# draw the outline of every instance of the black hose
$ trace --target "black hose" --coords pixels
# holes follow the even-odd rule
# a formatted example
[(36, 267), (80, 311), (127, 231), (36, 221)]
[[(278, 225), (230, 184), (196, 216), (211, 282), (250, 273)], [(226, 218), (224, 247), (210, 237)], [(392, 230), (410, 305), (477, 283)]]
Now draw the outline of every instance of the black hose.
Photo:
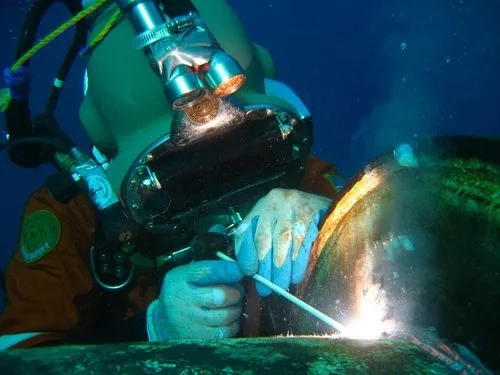
[[(76, 29), (74, 38), (59, 70), (56, 77), (59, 81), (64, 82), (72, 66), (74, 61), (83, 47), (84, 47), (87, 39), (88, 31), (87, 25), (82, 21), (75, 25)], [(62, 88), (53, 84), (51, 93), (46, 106), (46, 113), (53, 115), (57, 106)], [(79, 2), (68, 0), (64, 0), (63, 2), (71, 13), (74, 15), (79, 13), (82, 9), (82, 8)]]
[(48, 147), (52, 149), (56, 152), (68, 153), (67, 147), (61, 143), (56, 140), (47, 138), (39, 137), (26, 137), (11, 142), (6, 147), (8, 151), (13, 150), (17, 147), (30, 146), (37, 146)]
[[(23, 55), (31, 49), (34, 43), (39, 27), (43, 17), (49, 8), (57, 2), (60, 1), (65, 5), (72, 15), (79, 13), (82, 9), (80, 2), (76, 0), (36, 0), (25, 18), (16, 52), (16, 60), (20, 59)], [(77, 30), (83, 28), (87, 29), (85, 22), (80, 22), (77, 26)]]
[[(43, 152), (48, 147), (52, 151), (57, 143), (57, 151), (64, 145), (69, 146), (69, 137), (60, 130), (57, 130), (58, 135), (65, 135), (60, 139), (55, 140), (53, 145), (48, 146), (46, 137), (38, 137), (39, 133), (31, 119), (29, 98), (17, 99), (12, 98), (5, 113), (6, 125), (11, 144), (7, 148), (11, 159), (15, 164), (25, 167), (34, 167), (48, 161), (53, 157), (52, 153), (47, 154)], [(63, 3), (72, 15), (78, 14), (83, 8), (78, 0), (38, 0), (33, 5), (25, 19), (23, 24), (19, 41), (16, 52), (16, 59), (20, 58), (32, 48), (42, 19), (49, 8), (59, 1)], [(56, 77), (59, 81), (64, 82), (75, 59), (86, 41), (88, 30), (86, 23), (80, 21), (76, 26), (75, 35)], [(54, 84), (46, 106), (46, 115), (53, 117), (60, 95), (62, 88)], [(69, 148), (63, 151), (69, 153)], [(25, 65), (29, 64), (28, 60)]]
[(40, 23), (45, 13), (55, 2), (54, 0), (38, 0), (33, 4), (24, 21), (16, 53), (16, 60), (20, 59), (29, 49), (33, 46), (35, 38), (37, 34)]
[[(5, 121), (10, 140), (14, 140), (23, 137), (32, 136), (34, 133), (31, 123), (31, 116), (29, 102), (29, 98), (20, 99), (12, 98), (5, 112)], [(31, 49), (38, 31), (39, 25), (46, 11), (54, 4), (54, 0), (38, 0), (33, 4), (24, 21), (16, 51), (15, 59), (18, 60), (27, 52)], [(29, 61), (23, 65), (27, 65)], [(14, 163), (18, 164), (14, 159)]]

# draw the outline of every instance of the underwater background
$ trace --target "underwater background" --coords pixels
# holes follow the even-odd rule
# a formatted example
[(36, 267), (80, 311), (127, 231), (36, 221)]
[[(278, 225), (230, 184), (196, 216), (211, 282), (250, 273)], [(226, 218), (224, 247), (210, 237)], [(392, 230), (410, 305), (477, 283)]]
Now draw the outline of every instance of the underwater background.
[[(267, 48), (273, 56), (279, 79), (292, 87), (308, 106), (313, 115), (315, 128), (314, 154), (335, 163), (344, 177), (349, 178), (372, 158), (391, 149), (398, 144), (421, 136), (451, 134), (466, 134), (500, 136), (500, 7), (500, 3), (490, 0), (437, 0), (403, 1), (397, 0), (331, 1), (311, 0), (243, 1), (229, 0), (240, 17), (251, 39)], [(4, 269), (16, 244), (25, 199), (55, 171), (50, 165), (34, 170), (23, 169), (12, 164), (4, 152), (0, 156), (0, 269)], [(32, 59), (32, 69), (35, 76), (32, 86), (31, 107), (33, 115), (40, 113), (46, 100), (56, 71), (73, 34), (72, 29), (51, 43)], [(57, 113), (60, 124), (85, 151), (89, 149), (86, 138), (79, 126), (78, 110), (83, 94), (83, 75), (85, 60), (80, 58), (75, 64), (66, 82)], [(12, 64), (18, 37), (25, 15), (31, 3), (23, 0), (0, 0), (0, 65), (3, 70)], [(46, 35), (70, 16), (63, 6), (57, 3), (48, 13), (40, 29), (40, 36)], [(0, 127), (5, 124), (1, 116)], [(0, 312), (3, 307), (0, 297)]]

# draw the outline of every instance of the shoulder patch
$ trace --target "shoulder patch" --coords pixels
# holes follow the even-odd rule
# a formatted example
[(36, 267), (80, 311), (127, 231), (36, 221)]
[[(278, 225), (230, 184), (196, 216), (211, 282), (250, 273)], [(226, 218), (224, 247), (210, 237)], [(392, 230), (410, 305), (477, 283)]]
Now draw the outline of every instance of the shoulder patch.
[(39, 210), (32, 212), (25, 217), (22, 224), (20, 244), (20, 249), (23, 260), (27, 263), (33, 263), (40, 259), (52, 251), (56, 247), (60, 240), (61, 236), (61, 225), (57, 217), (51, 212), (47, 210)]

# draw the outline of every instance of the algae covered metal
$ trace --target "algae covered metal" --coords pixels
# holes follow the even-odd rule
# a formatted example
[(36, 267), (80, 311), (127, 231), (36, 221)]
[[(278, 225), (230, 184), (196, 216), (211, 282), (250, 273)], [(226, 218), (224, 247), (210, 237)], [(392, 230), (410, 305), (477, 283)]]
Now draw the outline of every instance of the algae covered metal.
[[(437, 336), (468, 348), (490, 367), (500, 371), (500, 139), (455, 136), (426, 139), (405, 146), (413, 155), (399, 156), (399, 149), (372, 162), (354, 178), (332, 204), (313, 249), (307, 281), (295, 291), (301, 298), (333, 318), (352, 328), (352, 335), (362, 338), (375, 338), (385, 334), (397, 335), (424, 329), (433, 330)], [(270, 309), (276, 329), (299, 334), (332, 332), (330, 328), (292, 306), (283, 307), (284, 301), (274, 302)]]
[(329, 338), (299, 337), (274, 337), (270, 338), (236, 339), (195, 341), (175, 341), (168, 343), (132, 344), (128, 343), (96, 346), (72, 346), (17, 350), (0, 354), (0, 373), (12, 375), (105, 375), (118, 374), (123, 375), (158, 374), (207, 375), (300, 374), (316, 375), (337, 374), (353, 374), (357, 375), (380, 374), (406, 374), (410, 375), (433, 374), (453, 375), (458, 373), (444, 364), (438, 362), (417, 347), (406, 341), (390, 340), (370, 343), (354, 340), (337, 340)]

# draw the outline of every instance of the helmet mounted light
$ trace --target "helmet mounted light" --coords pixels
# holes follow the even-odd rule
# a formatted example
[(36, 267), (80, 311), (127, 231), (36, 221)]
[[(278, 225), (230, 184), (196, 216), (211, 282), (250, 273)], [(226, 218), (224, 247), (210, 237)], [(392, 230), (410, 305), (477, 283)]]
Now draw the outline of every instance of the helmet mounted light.
[(222, 97), (235, 93), (245, 83), (245, 76), (238, 62), (224, 51), (196, 12), (190, 12), (185, 15), (171, 18), (161, 12), (151, 0), (118, 0), (117, 4), (128, 17), (138, 34), (135, 40), (136, 47), (145, 51), (152, 65), (161, 76), (166, 97), (177, 109), (185, 106), (198, 99), (203, 91)]

